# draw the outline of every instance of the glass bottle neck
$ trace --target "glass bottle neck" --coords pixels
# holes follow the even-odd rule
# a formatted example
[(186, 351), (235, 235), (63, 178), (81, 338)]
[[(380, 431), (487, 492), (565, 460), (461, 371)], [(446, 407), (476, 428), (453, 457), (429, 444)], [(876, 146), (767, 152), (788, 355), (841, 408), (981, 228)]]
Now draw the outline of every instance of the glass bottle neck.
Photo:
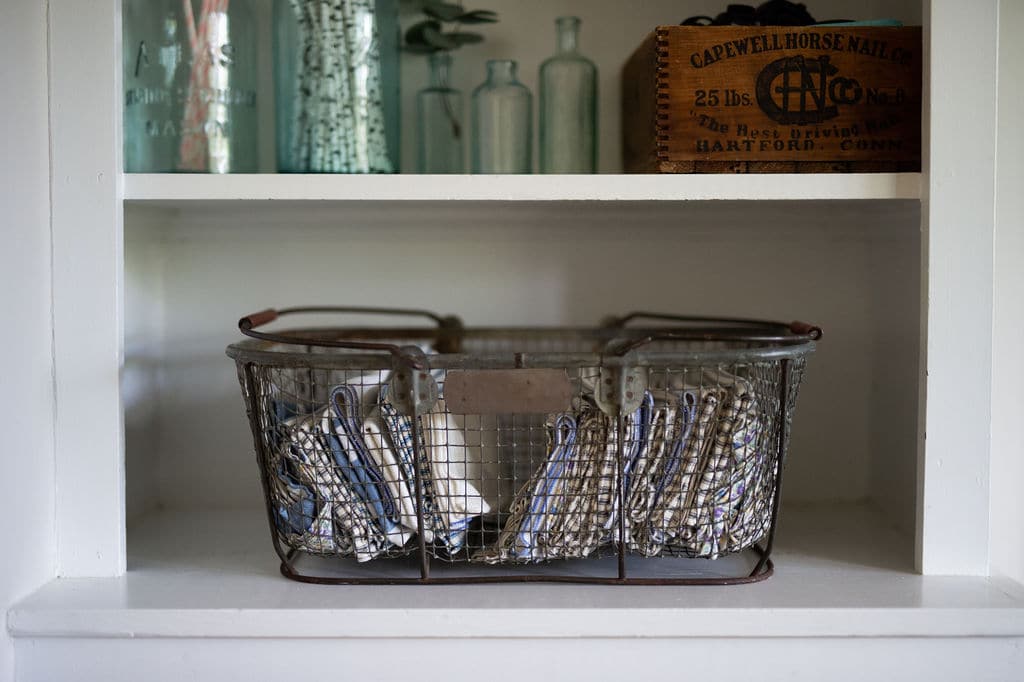
[(557, 48), (559, 53), (575, 53), (578, 49), (578, 37), (580, 24), (580, 20), (575, 17), (561, 17), (556, 22)]
[(516, 83), (517, 62), (509, 60), (492, 60), (487, 62), (488, 82), (492, 85), (498, 85)]
[(450, 71), (452, 62), (452, 58), (450, 54), (446, 52), (434, 52), (429, 57), (430, 79), (429, 77), (430, 88), (443, 89), (450, 87)]

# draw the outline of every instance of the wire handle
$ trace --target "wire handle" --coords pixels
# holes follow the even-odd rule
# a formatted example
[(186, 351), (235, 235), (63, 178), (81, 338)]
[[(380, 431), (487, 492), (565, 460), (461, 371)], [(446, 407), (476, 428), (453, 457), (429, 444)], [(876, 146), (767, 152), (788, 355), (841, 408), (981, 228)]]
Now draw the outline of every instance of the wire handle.
[[(647, 311), (633, 311), (623, 316), (606, 318), (602, 325), (606, 328), (620, 328), (637, 319), (647, 319), (688, 323), (707, 323), (718, 326), (724, 324), (739, 325), (764, 329), (788, 329), (794, 333), (803, 335), (808, 333), (812, 330), (817, 329), (817, 336), (814, 340), (821, 337), (821, 329), (815, 326), (800, 322), (793, 322), (789, 323), (752, 318), (691, 316)], [(807, 331), (797, 331), (802, 329)]]
[(305, 338), (282, 333), (258, 332), (256, 328), (272, 322), (285, 315), (300, 314), (372, 314), (427, 317), (437, 323), (439, 330), (437, 348), (439, 352), (454, 352), (458, 349), (463, 325), (457, 316), (442, 316), (427, 310), (390, 308), (337, 306), (314, 306), (279, 309), (267, 309), (241, 317), (238, 322), (239, 331), (249, 337), (271, 342), (309, 346), (362, 350), (377, 350), (389, 352), (402, 363), (418, 369), (426, 368), (424, 359), (395, 344)]
[(660, 332), (624, 342), (618, 346), (608, 349), (613, 355), (622, 356), (641, 347), (657, 341), (739, 341), (793, 345), (820, 340), (824, 333), (819, 326), (799, 321), (785, 323), (745, 318), (709, 318), (638, 312), (614, 320), (619, 324), (605, 324), (611, 328), (622, 327), (624, 323), (639, 317), (650, 317), (656, 319), (690, 322), (729, 323), (748, 325), (751, 331), (739, 329), (735, 331), (698, 329)]

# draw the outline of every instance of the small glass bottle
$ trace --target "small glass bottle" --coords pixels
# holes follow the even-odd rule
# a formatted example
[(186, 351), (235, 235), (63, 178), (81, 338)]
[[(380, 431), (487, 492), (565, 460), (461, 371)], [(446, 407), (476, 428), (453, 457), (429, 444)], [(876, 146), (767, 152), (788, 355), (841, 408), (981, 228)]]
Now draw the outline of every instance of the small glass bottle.
[(562, 17), (556, 20), (558, 53), (541, 64), (540, 72), (540, 110), (539, 114), (540, 144), (540, 173), (595, 173), (597, 162), (597, 67), (578, 52), (579, 19), (575, 17)]
[(465, 131), (463, 123), (463, 94), (450, 86), (450, 71), (452, 60), (451, 54), (442, 50), (429, 55), (430, 82), (428, 87), (420, 91), (417, 96), (418, 114), (418, 173), (457, 174), (465, 172), (463, 146)]
[(517, 63), (510, 60), (492, 60), (487, 62), (487, 80), (473, 92), (473, 132), (472, 173), (487, 173), (529, 174), (532, 170), (532, 95), (528, 89), (516, 79)]
[(250, 0), (234, 0), (217, 4), (191, 0), (125, 0), (123, 7), (124, 167), (127, 172), (251, 172), (258, 171), (256, 19)]
[(319, 0), (275, 0), (273, 25), (277, 168), (280, 172), (367, 173), (391, 173), (399, 170), (400, 141), (398, 0), (340, 0), (329, 5)]

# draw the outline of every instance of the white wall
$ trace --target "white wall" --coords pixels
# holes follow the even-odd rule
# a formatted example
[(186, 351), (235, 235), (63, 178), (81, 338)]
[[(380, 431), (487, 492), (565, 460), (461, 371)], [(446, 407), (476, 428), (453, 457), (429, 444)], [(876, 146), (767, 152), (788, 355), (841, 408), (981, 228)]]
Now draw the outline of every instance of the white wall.
[[(306, 304), (369, 304), (424, 307), (461, 314), (469, 324), (594, 324), (607, 314), (641, 309), (807, 319), (824, 327), (827, 335), (810, 363), (797, 413), (786, 485), (786, 500), (857, 500), (874, 496), (893, 525), (912, 528), (915, 448), (919, 209), (910, 202), (896, 206), (854, 202), (829, 205), (827, 219), (820, 205), (669, 204), (661, 207), (596, 204), (421, 204), (403, 207), (348, 206), (345, 210), (267, 206), (245, 210), (209, 206), (178, 212), (131, 209), (126, 216), (127, 263), (126, 362), (151, 393), (126, 391), (126, 424), (145, 425), (128, 431), (128, 509), (143, 510), (154, 502), (170, 508), (243, 507), (260, 504), (260, 486), (234, 367), (222, 352), (225, 345), (240, 337), (233, 323), (240, 315), (267, 307)], [(140, 369), (157, 365), (155, 377)]]
[[(0, 412), (4, 417), (4, 437), (0, 447), (0, 464), (5, 482), (0, 500), (0, 519), (4, 520), (0, 544), (0, 612), (5, 612), (12, 603), (55, 575), (53, 401), (49, 203), (47, 44), (46, 4), (37, 0), (5, 0), (0, 5), (0, 90), (5, 99), (0, 111), (0, 199), (0, 283), (3, 330), (0, 343), (2, 373), (0, 397)], [(0, 632), (0, 680), (14, 679), (13, 647), (4, 630)]]
[(1019, 490), (1024, 476), (1024, 445), (1020, 433), (1024, 402), (1021, 385), (1024, 380), (1024, 354), (1021, 349), (1024, 338), (1024, 182), (1024, 89), (1024, 43), (1020, 38), (1024, 25), (1024, 4), (1017, 0), (1001, 0), (1000, 5), (999, 78), (996, 220), (994, 251), (994, 296), (991, 488), (991, 542), (990, 560), (993, 573), (1006, 575), (1024, 583), (1024, 497)]

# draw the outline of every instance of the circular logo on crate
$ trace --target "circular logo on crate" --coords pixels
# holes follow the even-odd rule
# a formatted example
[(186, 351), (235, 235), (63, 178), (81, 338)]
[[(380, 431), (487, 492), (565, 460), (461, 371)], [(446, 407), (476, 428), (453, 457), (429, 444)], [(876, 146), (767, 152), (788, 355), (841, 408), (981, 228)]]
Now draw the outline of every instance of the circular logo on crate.
[(790, 56), (771, 62), (759, 73), (756, 83), (756, 96), (759, 107), (770, 118), (778, 123), (799, 125), (820, 123), (838, 116), (838, 105), (850, 105), (858, 103), (864, 94), (859, 82), (855, 79), (836, 76), (838, 70), (830, 61), (829, 55), (810, 58), (802, 56)]

